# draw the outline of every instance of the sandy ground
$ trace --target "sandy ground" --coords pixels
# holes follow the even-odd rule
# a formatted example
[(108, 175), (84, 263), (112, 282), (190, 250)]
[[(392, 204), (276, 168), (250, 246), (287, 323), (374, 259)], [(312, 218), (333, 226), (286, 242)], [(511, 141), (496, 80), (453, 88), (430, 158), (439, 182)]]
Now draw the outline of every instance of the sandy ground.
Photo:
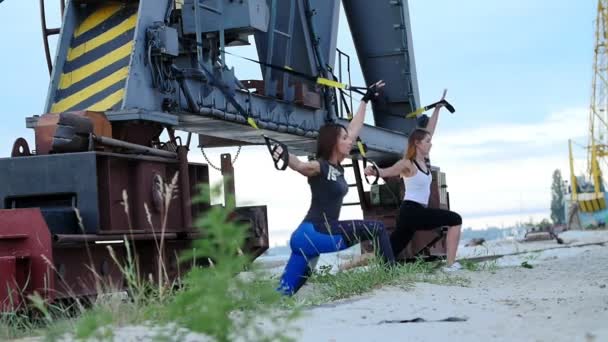
[[(469, 241), (461, 241), (458, 252), (457, 258), (460, 259), (516, 253), (533, 252), (548, 249), (556, 249), (566, 247), (571, 247), (600, 242), (608, 242), (608, 231), (605, 230), (601, 231), (567, 231), (558, 236), (564, 240), (564, 245), (559, 245), (553, 240), (544, 241), (522, 242), (521, 240), (511, 239), (497, 240), (489, 241), (480, 246), (466, 247), (465, 244)], [(328, 266), (332, 266), (332, 273), (337, 272), (342, 265), (347, 263), (360, 255), (360, 245), (356, 245), (348, 249), (334, 253), (326, 253), (321, 255), (316, 265), (317, 269)], [(271, 275), (278, 277), (283, 272), (284, 266), (289, 256), (287, 255), (276, 255), (278, 256), (262, 257), (256, 259), (255, 263), (265, 270)], [(497, 261), (498, 265), (503, 266), (514, 266), (513, 259), (516, 264), (520, 264), (519, 257), (514, 259), (509, 257)], [(559, 249), (558, 254), (565, 255), (568, 253), (568, 249)]]
[[(470, 281), (467, 287), (417, 283), (409, 290), (396, 287), (386, 287), (365, 295), (308, 309), (295, 325), (300, 331), (293, 336), (299, 341), (524, 341), (608, 341), (608, 245), (584, 245), (591, 243), (608, 241), (608, 231), (598, 232), (566, 232), (561, 236), (567, 244), (558, 246), (554, 241), (526, 243), (504, 241), (488, 242), (486, 246), (463, 248), (459, 251), (459, 257), (465, 257), (511, 253), (522, 253), (497, 259), (489, 270), (455, 272), (453, 276), (465, 277)], [(148, 327), (126, 327), (115, 330), (115, 341), (151, 341), (158, 332)], [(428, 321), (444, 319), (450, 317), (467, 318), (461, 322), (380, 323), (383, 321), (406, 320), (422, 318)], [(207, 340), (202, 335), (188, 333), (174, 340), (197, 341)], [(276, 328), (271, 322), (261, 322), (263, 329), (272, 330)], [(532, 269), (521, 267), (522, 261), (532, 265)], [(306, 286), (301, 292), (315, 290)], [(344, 257), (336, 256), (336, 260), (344, 261)]]
[[(310, 309), (297, 325), (301, 330), (299, 340), (308, 341), (470, 341), (608, 341), (608, 246), (586, 246), (554, 249), (499, 259), (496, 264), (500, 267), (493, 271), (461, 271), (454, 273), (470, 280), (469, 287), (449, 286), (417, 283), (412, 291), (398, 288), (384, 288), (367, 295)], [(574, 244), (608, 240), (606, 232), (583, 234), (574, 232), (564, 236), (567, 243)], [(452, 317), (468, 318), (466, 322), (379, 323), (385, 320), (409, 320), (418, 317), (428, 320), (437, 320)], [(551, 248), (558, 245), (550, 242), (539, 242), (522, 247), (524, 249)], [(520, 267), (524, 261), (532, 265), (532, 269)], [(500, 252), (517, 252), (512, 248)]]

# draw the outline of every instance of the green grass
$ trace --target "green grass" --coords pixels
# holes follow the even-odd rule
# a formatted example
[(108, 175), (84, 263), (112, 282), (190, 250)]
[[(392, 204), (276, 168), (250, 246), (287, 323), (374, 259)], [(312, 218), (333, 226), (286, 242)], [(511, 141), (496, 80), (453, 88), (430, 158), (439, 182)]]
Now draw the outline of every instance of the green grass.
[(373, 259), (369, 265), (332, 274), (330, 267), (320, 268), (319, 272), (314, 272), (309, 281), (314, 289), (312, 294), (295, 300), (301, 305), (317, 305), (329, 302), (367, 293), (385, 286), (395, 286), (405, 289), (411, 289), (415, 282), (424, 282), (442, 285), (468, 286), (469, 282), (467, 278), (457, 275), (449, 275), (436, 271), (440, 263), (417, 261), (412, 263), (400, 264), (390, 267), (381, 264), (378, 259)]
[(45, 322), (29, 316), (28, 313), (22, 312), (10, 312), (6, 313), (0, 313), (0, 340), (14, 339), (34, 335), (40, 333), (40, 329), (45, 326)]
[[(296, 312), (290, 315), (279, 315), (273, 310), (281, 299), (271, 284), (263, 280), (263, 275), (251, 267), (251, 258), (240, 251), (245, 241), (247, 227), (230, 220), (229, 217), (234, 208), (229, 205), (235, 201), (228, 201), (228, 207), (214, 206), (194, 223), (206, 237), (194, 242), (193, 249), (182, 256), (182, 261), (190, 263), (192, 259), (209, 261), (210, 267), (194, 267), (180, 280), (178, 290), (172, 283), (161, 286), (147, 286), (135, 277), (129, 276), (125, 278), (133, 280), (133, 284), (129, 284), (130, 293), (134, 300), (130, 303), (120, 303), (116, 306), (97, 305), (98, 310), (87, 316), (80, 317), (75, 326), (76, 336), (81, 337), (90, 337), (93, 332), (98, 332), (100, 327), (108, 325), (141, 324), (145, 322), (161, 325), (176, 323), (178, 328), (183, 328), (212, 337), (219, 341), (228, 341), (240, 338), (272, 341), (286, 338), (280, 332), (267, 334), (256, 324), (259, 319), (269, 319), (277, 323), (282, 319), (285, 325), (296, 316)], [(247, 268), (251, 268), (249, 280), (235, 276)], [(203, 201), (210, 198), (212, 194), (205, 190), (198, 200)], [(132, 268), (126, 267), (124, 269), (133, 272)]]
[[(186, 329), (209, 336), (218, 341), (230, 341), (236, 339), (263, 341), (289, 340), (284, 328), (298, 315), (299, 309), (276, 310), (283, 299), (275, 289), (276, 283), (270, 281), (251, 264), (251, 258), (240, 251), (240, 247), (244, 245), (247, 227), (230, 220), (229, 216), (234, 209), (230, 205), (226, 207), (214, 206), (195, 222), (205, 238), (195, 241), (193, 250), (181, 256), (185, 263), (194, 260), (212, 261), (212, 267), (193, 267), (184, 278), (170, 283), (164, 273), (163, 266), (159, 268), (154, 280), (140, 277), (129, 244), (125, 245), (128, 257), (126, 263), (120, 264), (110, 248), (110, 253), (122, 272), (127, 284), (128, 298), (112, 295), (99, 295), (93, 303), (85, 304), (77, 300), (73, 306), (49, 305), (37, 297), (29, 298), (29, 311), (0, 314), (0, 341), (27, 336), (44, 336), (47, 341), (59, 340), (67, 334), (73, 338), (107, 340), (112, 339), (113, 332), (117, 327), (129, 325), (145, 325), (167, 327), (166, 331), (158, 332), (156, 340), (176, 340), (175, 330)], [(219, 190), (204, 188), (197, 201), (206, 201)], [(259, 321), (273, 321), (274, 330), (262, 329)], [(165, 196), (174, 197), (172, 183), (164, 185)], [(247, 268), (250, 276), (246, 278), (236, 276)], [(99, 289), (112, 290), (99, 283)]]

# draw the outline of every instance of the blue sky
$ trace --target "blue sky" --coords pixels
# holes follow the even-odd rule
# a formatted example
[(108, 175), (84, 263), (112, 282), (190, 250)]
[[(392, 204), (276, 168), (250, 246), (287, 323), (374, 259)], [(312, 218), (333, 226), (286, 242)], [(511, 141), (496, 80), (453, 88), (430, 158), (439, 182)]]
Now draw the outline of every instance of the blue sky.
[[(453, 209), (463, 214), (465, 227), (481, 228), (491, 225), (508, 225), (516, 221), (549, 216), (551, 172), (559, 167), (567, 178), (567, 138), (573, 138), (580, 143), (586, 143), (587, 119), (591, 89), (595, 9), (596, 1), (544, 0), (483, 1), (479, 0), (451, 1), (408, 1), (421, 100), (423, 104), (434, 102), (441, 94), (442, 88), (448, 88), (448, 98), (457, 107), (456, 115), (442, 114), (431, 155), (433, 162), (446, 172)], [(25, 117), (42, 113), (49, 78), (44, 57), (36, 1), (6, 0), (0, 4), (0, 39), (1, 53), (0, 114), (4, 119), (0, 129), (0, 156), (9, 156), (13, 140), (24, 135), (33, 145), (33, 133), (25, 128)], [(282, 243), (304, 215), (308, 205), (309, 195), (305, 179), (291, 172), (277, 173), (270, 165), (258, 166), (262, 176), (245, 171), (252, 165), (260, 165), (259, 160), (267, 157), (261, 148), (245, 148), (236, 166), (239, 204), (268, 204), (272, 241)], [(341, 16), (338, 47), (356, 57), (345, 18)], [(230, 60), (242, 79), (259, 73), (256, 68), (237, 60)], [(49, 27), (59, 23), (58, 3), (47, 0)], [(235, 152), (234, 148), (210, 150), (209, 156), (217, 162), (221, 152)], [(361, 212), (351, 208), (343, 212), (343, 218), (360, 218)], [(577, 170), (584, 170), (584, 156), (580, 147), (577, 151)], [(240, 54), (252, 54), (255, 48), (247, 47), (234, 51)], [(353, 83), (362, 83), (360, 72), (354, 68)], [(202, 160), (199, 151), (192, 151), (190, 158), (197, 161)], [(212, 171), (212, 180), (218, 180), (218, 175)]]
[(592, 52), (595, 12), (595, 1), (570, 1), (566, 0), (548, 1), (466, 1), (409, 1), (413, 31), (420, 91), (427, 103), (441, 86), (450, 88), (450, 97), (458, 105), (459, 117), (449, 122), (447, 127), (469, 128), (473, 125), (494, 122), (511, 122), (532, 123), (548, 113), (571, 107), (587, 105), (590, 93)]

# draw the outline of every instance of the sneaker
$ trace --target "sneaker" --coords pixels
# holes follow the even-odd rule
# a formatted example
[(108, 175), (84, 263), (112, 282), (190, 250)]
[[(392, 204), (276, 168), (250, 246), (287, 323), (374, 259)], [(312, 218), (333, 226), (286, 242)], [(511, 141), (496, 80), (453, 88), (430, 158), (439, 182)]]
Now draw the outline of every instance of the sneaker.
[(454, 262), (451, 266), (446, 266), (441, 269), (445, 272), (452, 272), (457, 271), (461, 269), (462, 269), (462, 265), (458, 262)]

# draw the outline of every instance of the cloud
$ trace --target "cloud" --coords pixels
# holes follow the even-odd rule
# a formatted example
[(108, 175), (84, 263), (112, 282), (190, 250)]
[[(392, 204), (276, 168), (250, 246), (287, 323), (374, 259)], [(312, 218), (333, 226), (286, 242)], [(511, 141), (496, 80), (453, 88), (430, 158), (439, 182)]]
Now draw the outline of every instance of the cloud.
[(451, 149), (471, 147), (484, 149), (484, 145), (496, 143), (505, 144), (529, 144), (535, 146), (558, 143), (565, 144), (568, 138), (581, 138), (587, 136), (588, 124), (588, 108), (572, 108), (553, 113), (542, 120), (525, 123), (515, 123), (506, 121), (502, 123), (496, 123), (445, 134), (440, 131), (442, 127), (438, 128), (438, 134), (434, 139), (434, 143), (438, 145), (448, 145)]
[[(510, 123), (485, 125), (470, 129), (443, 134), (439, 131), (433, 142), (432, 161), (446, 173), (452, 208), (462, 214), (466, 227), (468, 218), (480, 223), (489, 216), (506, 216), (545, 211), (548, 218), (551, 197), (550, 192), (553, 170), (560, 169), (565, 180), (569, 178), (568, 150), (567, 139), (574, 138), (583, 142), (587, 133), (587, 108), (573, 108), (550, 114), (543, 119), (527, 123)], [(580, 148), (576, 148), (575, 163), (577, 173), (585, 170), (586, 156)]]

